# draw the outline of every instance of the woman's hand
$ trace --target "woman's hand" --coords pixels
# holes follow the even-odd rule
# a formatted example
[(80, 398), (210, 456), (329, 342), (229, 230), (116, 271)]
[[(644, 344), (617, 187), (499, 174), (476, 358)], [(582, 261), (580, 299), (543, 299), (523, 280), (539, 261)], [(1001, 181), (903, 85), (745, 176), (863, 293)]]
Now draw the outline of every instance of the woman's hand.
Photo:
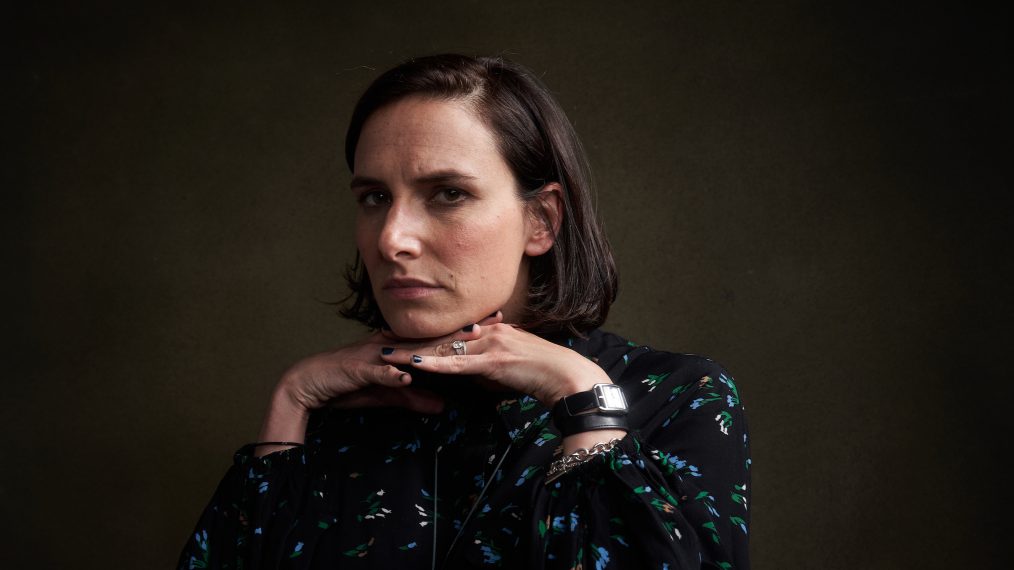
[(410, 397), (416, 390), (409, 388), (412, 376), (380, 360), (381, 349), (388, 341), (382, 334), (377, 333), (357, 343), (307, 357), (294, 364), (283, 376), (276, 389), (275, 397), (289, 402), (293, 408), (308, 412), (330, 404), (343, 407), (350, 407), (393, 404), (397, 399), (397, 404), (424, 413), (438, 412), (440, 403), (427, 394), (418, 394), (418, 398)]
[[(450, 340), (422, 345), (393, 345), (394, 351), (381, 357), (388, 363), (414, 366), (418, 369), (442, 374), (474, 375), (485, 381), (526, 393), (538, 399), (546, 408), (552, 408), (560, 398), (579, 392), (589, 390), (597, 383), (612, 383), (608, 376), (600, 366), (572, 350), (555, 344), (530, 333), (506, 324), (477, 325), (459, 335), (452, 335), (455, 340), (465, 340), (465, 354), (457, 355)], [(590, 431), (568, 435), (562, 440), (562, 453), (568, 454), (601, 442), (625, 437), (625, 431), (616, 429)]]
[[(296, 363), (285, 373), (275, 389), (261, 431), (259, 441), (303, 442), (310, 411), (329, 405), (341, 408), (395, 406), (426, 414), (439, 413), (443, 408), (443, 399), (434, 393), (411, 387), (411, 374), (400, 371), (392, 364), (380, 359), (385, 348), (395, 343), (390, 335), (377, 333), (359, 342), (308, 357)], [(401, 342), (396, 343), (404, 350), (417, 349), (422, 351), (426, 346), (448, 344), (458, 338), (474, 339), (479, 336), (476, 329), (473, 333), (459, 333), (421, 343)], [(260, 446), (255, 453), (259, 456), (285, 448), (285, 446)], [(479, 322), (486, 325), (498, 324), (502, 319), (502, 313), (497, 313)]]
[[(474, 375), (499, 385), (526, 393), (538, 399), (547, 407), (552, 407), (561, 397), (591, 389), (595, 383), (610, 383), (610, 379), (598, 365), (570, 349), (558, 345), (510, 325), (498, 323), (474, 326), (469, 332), (453, 335), (449, 338), (421, 345), (392, 344), (393, 352), (381, 356), (383, 360), (394, 365), (408, 365), (418, 369), (441, 374)], [(453, 340), (465, 340), (466, 354), (457, 355), (451, 344)]]

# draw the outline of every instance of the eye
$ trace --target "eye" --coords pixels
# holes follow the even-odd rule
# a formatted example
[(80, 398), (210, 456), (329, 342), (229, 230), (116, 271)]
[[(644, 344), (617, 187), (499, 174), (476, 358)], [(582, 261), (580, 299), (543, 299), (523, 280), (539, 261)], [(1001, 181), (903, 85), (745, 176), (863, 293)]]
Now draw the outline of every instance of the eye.
[(465, 191), (455, 188), (444, 188), (437, 191), (433, 198), (434, 201), (445, 204), (452, 204), (460, 202), (466, 199), (468, 195)]
[(376, 190), (371, 190), (362, 193), (358, 196), (357, 200), (359, 204), (365, 207), (376, 207), (382, 204), (390, 202), (390, 196), (386, 191)]

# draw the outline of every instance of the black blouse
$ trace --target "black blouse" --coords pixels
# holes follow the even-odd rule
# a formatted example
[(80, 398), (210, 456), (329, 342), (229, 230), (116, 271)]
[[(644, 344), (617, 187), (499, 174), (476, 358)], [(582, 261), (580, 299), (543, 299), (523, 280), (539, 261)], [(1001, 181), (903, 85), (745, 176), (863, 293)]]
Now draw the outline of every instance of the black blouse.
[(743, 409), (735, 382), (720, 366), (704, 357), (653, 350), (595, 330), (586, 338), (555, 339), (600, 364), (612, 380), (625, 389), (635, 427), (616, 448), (583, 464), (547, 485), (544, 476), (562, 439), (545, 408), (531, 396), (486, 393), (460, 377), (420, 378), (415, 384), (429, 384), (445, 391), (449, 403), (441, 414), (429, 416), (398, 409), (320, 410), (312, 415), (305, 446), (254, 458), (251, 445), (240, 449), (185, 546), (177, 566), (182, 569), (349, 568), (401, 569), (454, 568), (608, 569), (748, 568), (749, 447)]

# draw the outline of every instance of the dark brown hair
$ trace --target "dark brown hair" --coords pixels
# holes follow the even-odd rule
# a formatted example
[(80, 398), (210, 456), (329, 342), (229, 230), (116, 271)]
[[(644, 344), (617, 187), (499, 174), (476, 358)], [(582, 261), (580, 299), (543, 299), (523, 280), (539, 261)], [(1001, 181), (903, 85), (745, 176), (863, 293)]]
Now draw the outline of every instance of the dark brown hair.
[[(562, 219), (553, 247), (541, 256), (530, 258), (530, 283), (528, 301), (520, 325), (529, 331), (546, 332), (568, 330), (577, 334), (602, 325), (616, 296), (618, 281), (611, 250), (594, 212), (592, 184), (586, 156), (570, 121), (548, 90), (527, 68), (504, 59), (447, 54), (411, 59), (379, 76), (360, 98), (354, 110), (346, 136), (345, 155), (350, 171), (354, 171), (355, 152), (364, 123), (378, 109), (411, 96), (463, 101), (493, 132), (501, 153), (516, 178), (520, 198), (548, 223), (537, 197), (546, 183), (557, 182), (561, 186)], [(345, 273), (351, 292), (340, 314), (377, 329), (385, 324), (373, 294), (367, 271), (358, 254), (355, 261)]]

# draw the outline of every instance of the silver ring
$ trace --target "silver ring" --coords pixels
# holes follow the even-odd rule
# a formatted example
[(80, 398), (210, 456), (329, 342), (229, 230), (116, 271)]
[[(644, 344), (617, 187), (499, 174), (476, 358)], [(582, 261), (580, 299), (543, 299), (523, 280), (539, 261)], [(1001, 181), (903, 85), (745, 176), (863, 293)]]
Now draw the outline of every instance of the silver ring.
[(451, 344), (452, 348), (457, 355), (463, 355), (467, 354), (466, 342), (462, 340), (454, 340)]

